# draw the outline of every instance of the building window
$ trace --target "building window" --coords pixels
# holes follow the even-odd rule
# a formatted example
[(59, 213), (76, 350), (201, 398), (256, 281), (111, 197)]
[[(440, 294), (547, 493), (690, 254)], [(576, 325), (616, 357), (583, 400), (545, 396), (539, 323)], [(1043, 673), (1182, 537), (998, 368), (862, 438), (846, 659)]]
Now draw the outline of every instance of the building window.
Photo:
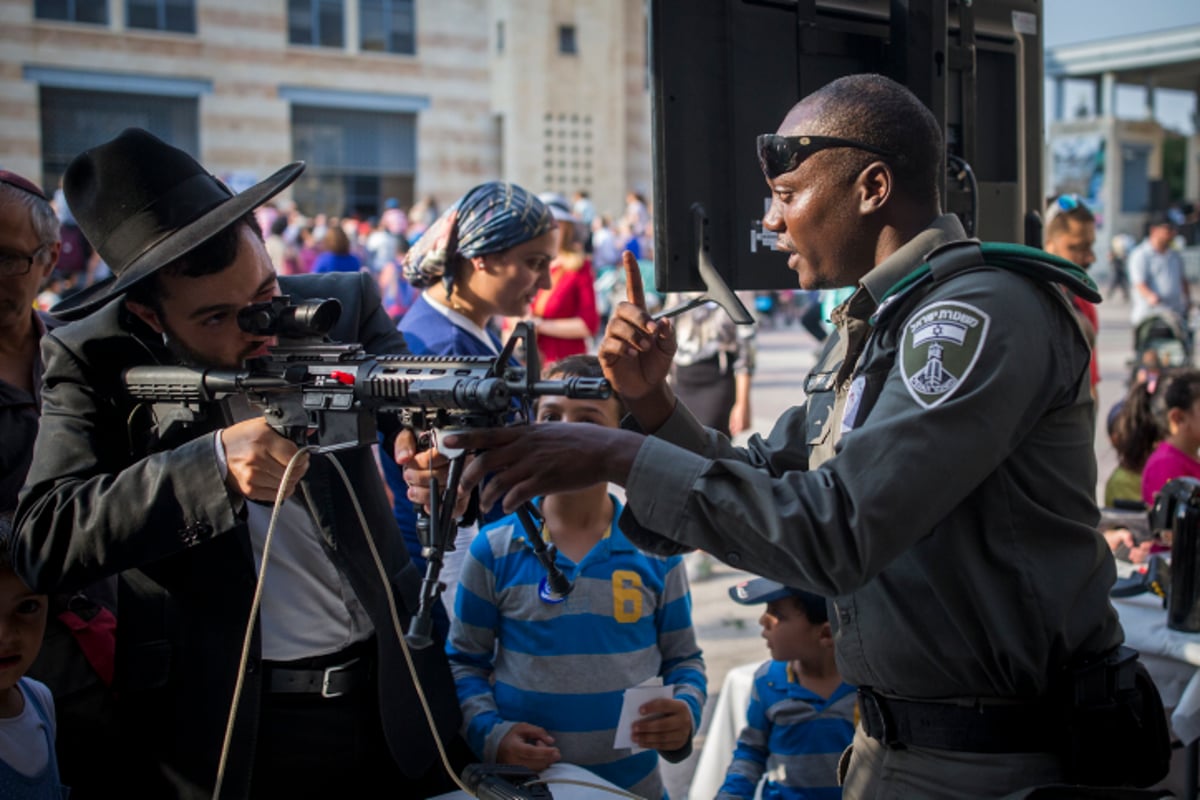
[(342, 0), (288, 0), (288, 27), (289, 43), (297, 45), (305, 45), (340, 48), (345, 47), (344, 22), (344, 4)]
[(365, 52), (380, 52), (402, 54), (415, 54), (415, 13), (413, 0), (360, 0), (360, 32), (361, 50)]
[(140, 127), (196, 157), (199, 153), (198, 97), (165, 96), (120, 92), (57, 88), (42, 86), (40, 90), (40, 113), (44, 186), (56, 186), (70, 161), (82, 151), (114, 137), (128, 127)]
[[(592, 117), (574, 112), (547, 112), (544, 133), (544, 166), (547, 172), (543, 188), (549, 191), (570, 192), (581, 188), (590, 188), (593, 182), (593, 149), (589, 142), (592, 137)], [(578, 141), (582, 138), (586, 141), (582, 146)], [(567, 139), (573, 140), (569, 145)]]
[(416, 114), (296, 105), (292, 106), (293, 158), (307, 162), (309, 166), (293, 186), (293, 198), (305, 214), (323, 213), (336, 216), (355, 214), (364, 219), (381, 213), (387, 198), (396, 198), (405, 209), (415, 201), (416, 143)]
[(196, 33), (195, 0), (126, 0), (126, 19), (128, 27), (135, 28), (185, 33)]
[(65, 21), (108, 25), (108, 0), (35, 0), (35, 15), (37, 19), (60, 20)]
[(559, 28), (559, 52), (562, 54), (572, 55), (577, 54), (576, 29), (574, 25), (561, 25)]

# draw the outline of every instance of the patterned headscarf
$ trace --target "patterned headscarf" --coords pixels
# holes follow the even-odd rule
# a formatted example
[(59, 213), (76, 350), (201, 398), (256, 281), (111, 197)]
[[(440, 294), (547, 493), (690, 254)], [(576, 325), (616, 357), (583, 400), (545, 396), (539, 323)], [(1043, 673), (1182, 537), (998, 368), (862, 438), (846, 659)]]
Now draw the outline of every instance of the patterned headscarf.
[(540, 236), (554, 229), (556, 224), (551, 213), (536, 196), (516, 184), (497, 182), (490, 182), (474, 187), (443, 213), (421, 236), (404, 257), (404, 274), (409, 283), (418, 288), (430, 286), (440, 279), (449, 285), (454, 275), (446, 269), (460, 256), (467, 258), (500, 252)]

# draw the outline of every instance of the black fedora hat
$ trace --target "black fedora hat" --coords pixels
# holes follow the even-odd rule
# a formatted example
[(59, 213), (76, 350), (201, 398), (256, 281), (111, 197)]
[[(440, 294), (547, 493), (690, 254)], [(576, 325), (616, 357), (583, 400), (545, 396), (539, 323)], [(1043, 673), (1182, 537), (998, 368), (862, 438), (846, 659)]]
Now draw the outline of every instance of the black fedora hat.
[(166, 265), (188, 253), (291, 184), (304, 169), (304, 162), (291, 163), (247, 190), (236, 194), (185, 152), (138, 128), (129, 128), (110, 141), (84, 151), (73, 159), (62, 178), (65, 197), (80, 229), (113, 273), (111, 277), (63, 300), (51, 309), (51, 314), (64, 320), (76, 319), (91, 312)]

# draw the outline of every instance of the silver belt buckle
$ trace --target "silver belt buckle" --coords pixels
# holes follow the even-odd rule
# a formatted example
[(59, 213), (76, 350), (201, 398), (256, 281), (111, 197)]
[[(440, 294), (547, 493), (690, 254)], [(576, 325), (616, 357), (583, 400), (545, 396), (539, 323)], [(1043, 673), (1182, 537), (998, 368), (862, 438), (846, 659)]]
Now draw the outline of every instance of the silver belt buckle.
[(335, 692), (330, 690), (331, 676), (349, 669), (359, 662), (360, 658), (356, 658), (343, 664), (329, 667), (324, 670), (321, 689), (321, 697), (326, 698), (334, 698), (342, 696), (346, 692), (339, 691)]

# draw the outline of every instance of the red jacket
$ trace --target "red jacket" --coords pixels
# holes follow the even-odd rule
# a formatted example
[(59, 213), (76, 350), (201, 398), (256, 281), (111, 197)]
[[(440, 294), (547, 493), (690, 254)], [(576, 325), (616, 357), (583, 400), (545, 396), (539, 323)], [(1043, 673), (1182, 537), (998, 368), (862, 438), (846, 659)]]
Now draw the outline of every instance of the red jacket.
[[(590, 259), (584, 258), (579, 269), (571, 269), (565, 266), (557, 259), (551, 265), (551, 289), (539, 291), (533, 303), (534, 315), (544, 320), (569, 319), (577, 316), (584, 321), (593, 337), (598, 333), (600, 321), (596, 305), (593, 270)], [(551, 336), (539, 333), (537, 339), (539, 352), (543, 366), (568, 356), (588, 353), (589, 340), (582, 338), (569, 339)]]

